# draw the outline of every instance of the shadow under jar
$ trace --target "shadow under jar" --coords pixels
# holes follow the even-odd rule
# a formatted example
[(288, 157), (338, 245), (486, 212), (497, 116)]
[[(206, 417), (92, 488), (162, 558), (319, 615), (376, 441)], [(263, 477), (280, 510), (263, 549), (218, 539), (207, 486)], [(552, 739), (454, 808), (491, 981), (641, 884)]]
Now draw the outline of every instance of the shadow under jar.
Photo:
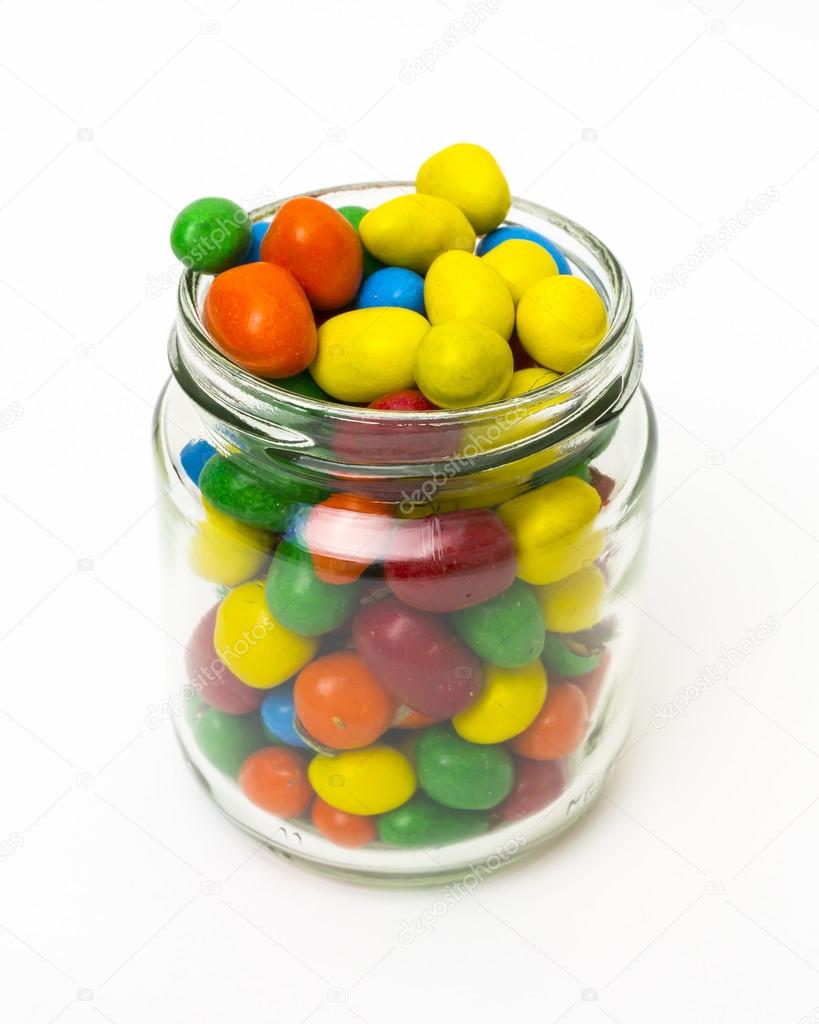
[[(611, 326), (589, 361), (536, 392), (469, 411), (408, 413), (352, 407), (310, 399), (248, 374), (213, 348), (200, 317), (209, 279), (188, 272), (180, 282), (177, 324), (168, 342), (172, 372), (155, 411), (155, 442), (163, 509), (171, 693), (167, 704), (185, 756), (216, 804), (237, 824), (286, 856), (339, 875), (405, 883), (503, 865), (554, 837), (589, 809), (625, 740), (630, 722), (630, 652), (637, 635), (634, 607), (627, 596), (645, 549), (644, 509), (649, 497), (656, 442), (654, 414), (640, 385), (641, 349), (628, 280), (610, 251), (585, 229), (554, 212), (517, 199), (508, 219), (548, 235), (605, 300)], [(373, 206), (413, 189), (410, 182), (340, 187), (311, 193), (332, 205)], [(254, 221), (271, 216), (279, 203), (252, 212)]]

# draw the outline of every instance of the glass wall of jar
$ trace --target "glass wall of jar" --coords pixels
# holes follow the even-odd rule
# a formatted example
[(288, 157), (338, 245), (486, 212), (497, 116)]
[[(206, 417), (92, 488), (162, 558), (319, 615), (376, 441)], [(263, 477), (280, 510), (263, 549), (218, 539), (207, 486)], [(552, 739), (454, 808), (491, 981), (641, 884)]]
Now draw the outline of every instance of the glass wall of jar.
[[(168, 704), (184, 753), (215, 803), (236, 823), (282, 853), (336, 873), (396, 881), (458, 875), (473, 866), (505, 864), (555, 836), (590, 807), (625, 740), (630, 722), (630, 650), (638, 637), (639, 613), (628, 595), (645, 549), (644, 511), (650, 488), (657, 434), (650, 404), (640, 386), (641, 346), (627, 279), (607, 248), (577, 224), (531, 203), (515, 201), (509, 220), (546, 233), (605, 300), (611, 326), (597, 352), (581, 367), (518, 397), (471, 411), (407, 413), (339, 405), (254, 377), (227, 360), (210, 344), (200, 316), (208, 279), (189, 273), (180, 282), (178, 319), (168, 344), (173, 376), (160, 397), (155, 420), (155, 446), (163, 508), (170, 688)], [(333, 205), (375, 205), (412, 188), (398, 183), (347, 187), (313, 193)], [(251, 214), (260, 220), (275, 211), (275, 203)]]

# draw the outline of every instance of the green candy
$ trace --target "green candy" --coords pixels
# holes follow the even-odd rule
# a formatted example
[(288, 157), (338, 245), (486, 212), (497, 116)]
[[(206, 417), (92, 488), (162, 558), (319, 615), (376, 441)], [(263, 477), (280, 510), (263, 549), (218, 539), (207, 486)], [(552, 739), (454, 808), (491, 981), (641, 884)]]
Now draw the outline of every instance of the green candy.
[(480, 745), (468, 742), (457, 735), (448, 724), (427, 728), (416, 742), (416, 766), (419, 783), (428, 796), (447, 807), (462, 810), (488, 810), (500, 803), (511, 791), (514, 781), (514, 765), (511, 755), (502, 745)]
[(520, 667), (533, 661), (540, 655), (544, 641), (543, 615), (533, 587), (517, 579), (506, 591), (483, 603), (457, 611), (452, 616), (454, 627), (459, 636), (484, 660), (502, 667)]
[[(338, 211), (355, 229), (358, 233), (360, 223), (364, 216), (370, 210), (360, 206), (352, 205), (338, 208)], [(362, 243), (363, 259), (363, 272), (362, 279), (365, 279), (377, 270), (386, 266), (382, 262), (369, 253)]]
[(268, 574), (265, 593), (268, 606), (276, 619), (287, 628), (303, 636), (317, 636), (330, 632), (341, 624), (351, 615), (358, 597), (359, 588), (357, 584), (339, 585), (329, 584), (316, 577), (310, 552), (285, 539), (278, 547)]
[(600, 662), (601, 654), (597, 653), (586, 655), (576, 653), (567, 645), (566, 638), (557, 634), (547, 633), (544, 637), (542, 660), (547, 670), (560, 676), (573, 677), (583, 675), (594, 670)]
[(458, 811), (443, 807), (422, 794), (418, 794), (406, 803), (392, 811), (379, 816), (377, 824), (379, 838), (389, 845), (407, 848), (420, 848), (439, 847), (480, 835), (488, 830), (490, 823), (487, 813), (475, 811)]
[(319, 386), (307, 371), (303, 371), (291, 377), (277, 380), (275, 384), (279, 387), (292, 393), (313, 399), (325, 401), (334, 401)]
[(590, 470), (589, 459), (584, 459), (572, 466), (564, 475), (567, 476), (572, 476), (582, 480), (587, 483), (591, 484), (591, 474)]
[(247, 715), (232, 715), (210, 708), (198, 717), (193, 726), (194, 737), (201, 752), (214, 767), (233, 778), (237, 776), (244, 761), (257, 750), (268, 745), (258, 713)]
[(241, 467), (235, 458), (226, 458), (218, 454), (212, 456), (204, 466), (199, 479), (199, 487), (204, 498), (218, 510), (248, 525), (275, 532), (283, 532), (287, 527), (293, 514), (302, 505), (311, 505), (323, 500), (328, 495), (317, 488), (271, 472), (263, 478), (253, 475)]
[(200, 273), (215, 274), (237, 265), (248, 254), (252, 234), (251, 223), (245, 211), (232, 200), (216, 197), (209, 197), (196, 200), (186, 206), (177, 216), (171, 228), (170, 243), (175, 256), (188, 268)]

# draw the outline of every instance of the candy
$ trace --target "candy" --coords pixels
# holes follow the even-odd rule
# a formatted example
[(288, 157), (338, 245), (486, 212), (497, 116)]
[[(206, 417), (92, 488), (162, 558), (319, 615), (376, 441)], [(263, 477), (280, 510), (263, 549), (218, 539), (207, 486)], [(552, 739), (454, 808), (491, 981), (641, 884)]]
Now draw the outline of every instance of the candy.
[(280, 747), (266, 747), (250, 755), (241, 767), (238, 781), (243, 794), (256, 805), (272, 814), (287, 818), (300, 816), (309, 806), (313, 793), (307, 778), (305, 762), (302, 756), (288, 749)]
[(374, 743), (391, 726), (396, 710), (396, 702), (358, 655), (348, 651), (340, 651), (314, 660), (299, 673), (294, 687), (294, 699), (297, 718), (310, 737), (322, 745), (337, 750), (355, 749)]
[(518, 305), (516, 322), (518, 335), (524, 348), (539, 363), (561, 373), (568, 372), (583, 363), (595, 350), (606, 334), (608, 323), (605, 305), (595, 289), (580, 278), (562, 275), (543, 278), (530, 287), (523, 295)]
[(216, 347), (241, 367), (260, 376), (274, 379), (289, 377), (305, 369), (315, 357), (317, 344), (315, 323), (309, 303), (302, 289), (289, 270), (267, 263), (251, 263), (228, 270), (216, 277), (206, 295), (204, 307), (204, 322)]
[(277, 211), (261, 245), (261, 260), (287, 268), (302, 287), (311, 305), (318, 310), (336, 309), (345, 305), (355, 296), (362, 279), (362, 251), (355, 228), (334, 208), (315, 198), (305, 196), (288, 200)]
[(203, 617), (194, 630), (188, 642), (185, 654), (186, 673), (189, 684), (209, 706), (228, 714), (241, 715), (256, 712), (262, 701), (263, 693), (242, 683), (217, 657), (213, 642), (213, 635), (218, 606), (213, 606)]
[(427, 159), (417, 171), (416, 184), (418, 191), (447, 199), (463, 211), (478, 235), (495, 229), (504, 219), (510, 208), (511, 198), (509, 186), (494, 157), (483, 147), (468, 143), (459, 143), (447, 147)]
[(295, 708), (293, 692), (294, 683), (285, 683), (269, 691), (258, 691), (263, 698), (260, 708), (261, 721), (265, 732), (270, 739), (295, 747), (309, 749), (308, 744), (302, 739), (294, 728)]
[(342, 585), (354, 583), (369, 565), (384, 556), (394, 526), (389, 506), (364, 496), (342, 493), (332, 496), (312, 508), (304, 526), (304, 542), (311, 555), (317, 579), (329, 584)]
[(512, 757), (502, 745), (475, 745), (460, 737), (447, 724), (430, 727), (418, 737), (416, 748), (416, 766), (419, 784), (428, 796), (447, 807), (462, 810), (488, 810), (500, 803), (511, 791), (514, 781), (514, 769)]
[(387, 393), (413, 386), (416, 354), (422, 339), (429, 329), (429, 322), (415, 311), (394, 307), (355, 310), (332, 317), (319, 327), (317, 354), (310, 368), (311, 374), (320, 387), (331, 396), (342, 401), (368, 403)]
[(570, 275), (572, 271), (570, 266), (564, 255), (556, 245), (540, 233), (519, 225), (509, 224), (498, 228), (485, 236), (478, 245), (477, 254), (483, 256), (504, 242), (511, 240), (525, 240), (534, 242), (546, 250), (553, 258), (560, 274)]
[(425, 316), (424, 291), (424, 279), (412, 270), (400, 267), (385, 267), (374, 272), (362, 285), (355, 303), (356, 309), (375, 307), (398, 307), (412, 310)]
[(331, 632), (344, 622), (352, 613), (358, 595), (356, 586), (340, 587), (325, 582), (316, 575), (310, 551), (284, 539), (278, 547), (270, 568), (265, 587), (266, 601), (273, 615), (287, 628), (304, 636), (316, 636)]
[(595, 565), (580, 570), (564, 579), (543, 588), (541, 595), (544, 622), (547, 630), (560, 633), (573, 633), (590, 628), (601, 619), (601, 606), (606, 590), (606, 582), (600, 570)]
[[(342, 421), (337, 427), (333, 441), (333, 449), (345, 458), (355, 462), (372, 463), (401, 463), (407, 461), (434, 461), (445, 458), (457, 450), (461, 435), (461, 427), (427, 422), (421, 417), (411, 415), (397, 418), (384, 423), (363, 423)], [(403, 389), (380, 397), (369, 404), (369, 408), (406, 413), (430, 412), (438, 410), (419, 390)]]
[(248, 251), (251, 243), (251, 226), (246, 212), (232, 200), (216, 197), (208, 197), (193, 201), (178, 214), (171, 228), (171, 247), (175, 255), (189, 269), (200, 273), (217, 274), (239, 263)]
[(196, 718), (193, 727), (194, 738), (204, 757), (218, 770), (232, 777), (237, 776), (244, 761), (255, 751), (265, 745), (266, 740), (257, 714), (241, 715), (225, 714), (213, 708), (208, 708)]
[(515, 780), (512, 790), (505, 800), (494, 809), (493, 816), (495, 820), (505, 822), (519, 820), (544, 808), (556, 800), (564, 790), (567, 782), (567, 772), (564, 762), (559, 760), (539, 762), (520, 757), (515, 757)]
[(600, 508), (599, 495), (590, 485), (575, 477), (569, 476), (544, 485), (502, 504), (496, 512), (513, 535), (517, 554), (517, 575), (528, 583), (543, 584), (555, 582), (579, 570), (586, 561), (598, 556), (602, 543), (602, 535), (591, 530), (591, 525)]
[(588, 709), (590, 714), (594, 711), (607, 677), (609, 668), (612, 658), (612, 652), (610, 648), (606, 648), (603, 652), (598, 665), (590, 671), (563, 681), (570, 681), (580, 688), (586, 698)]
[[(351, 224), (358, 234), (359, 225), (364, 216), (369, 212), (367, 208), (353, 205), (338, 207), (338, 212)], [(363, 260), (363, 272), (362, 276), (364, 280), (377, 270), (382, 268), (383, 264), (370, 253), (364, 246), (359, 235), (359, 242), (361, 245)]]
[(330, 401), (330, 397), (315, 382), (307, 370), (290, 377), (277, 380), (277, 386), (291, 393), (321, 401)]
[(429, 321), (434, 325), (453, 320), (468, 320), (480, 323), (507, 339), (511, 336), (515, 321), (515, 306), (510, 291), (501, 275), (487, 263), (471, 253), (459, 251), (449, 251), (436, 258), (428, 270), (424, 284), (424, 300)]
[(480, 662), (471, 651), (449, 632), (445, 624), (434, 617), (403, 605), (392, 597), (361, 608), (354, 618), (353, 631), (356, 648), (386, 689), (403, 703), (427, 716), (437, 720), (447, 718), (468, 706), (480, 690), (482, 679)]
[(265, 468), (265, 477), (242, 467), (238, 458), (215, 455), (208, 461), (201, 473), (199, 483), (203, 496), (211, 506), (241, 523), (275, 532), (284, 531), (297, 508), (302, 504), (309, 505), (321, 500), (327, 493), (281, 472), (276, 473), (275, 467)]
[(545, 633), (542, 657), (543, 662), (547, 669), (560, 676), (567, 677), (581, 676), (594, 670), (600, 661), (600, 656), (599, 652), (583, 653), (575, 649), (576, 645), (572, 643), (572, 639), (551, 633)]
[(515, 551), (512, 537), (498, 516), (488, 510), (475, 509), (442, 514), (402, 522), (395, 533), (385, 564), (385, 576), (393, 593), (405, 603), (420, 610), (435, 612), (449, 612), (473, 606), (497, 596), (512, 584), (516, 571)]
[(234, 586), (256, 575), (268, 560), (273, 541), (266, 532), (246, 526), (204, 503), (204, 518), (197, 526), (188, 546), (188, 561), (195, 574), (203, 579), (224, 586)]
[(312, 658), (318, 645), (315, 639), (301, 636), (287, 629), (272, 616), (265, 600), (263, 580), (253, 580), (234, 589), (222, 600), (217, 613), (214, 635), (214, 646), (219, 657), (243, 683), (262, 689), (269, 689), (287, 680)]
[(258, 221), (252, 225), (251, 234), (251, 242), (250, 247), (243, 261), (244, 263), (261, 262), (261, 247), (262, 241), (270, 225), (270, 221)]
[(202, 469), (209, 459), (216, 453), (216, 449), (208, 442), (202, 439), (187, 442), (180, 451), (179, 460), (182, 468), (194, 484), (198, 485)]
[(520, 239), (511, 239), (491, 249), (480, 259), (494, 270), (504, 280), (516, 307), (526, 290), (543, 278), (559, 274), (557, 265), (551, 254), (541, 246), (531, 241)]
[(527, 730), (514, 738), (511, 743), (511, 748), (516, 754), (538, 761), (556, 760), (567, 756), (574, 752), (582, 741), (588, 727), (589, 715), (586, 699), (581, 689), (571, 682), (550, 687), (543, 707)]
[(372, 815), (388, 812), (409, 800), (416, 788), (415, 772), (407, 757), (394, 748), (384, 745), (376, 745), (365, 749), (344, 751), (334, 756), (318, 754), (311, 760), (308, 771), (309, 779), (318, 796), (335, 809), (358, 815)]
[(378, 835), (381, 840), (391, 846), (406, 848), (440, 847), (485, 833), (489, 827), (489, 815), (479, 811), (456, 811), (442, 806), (422, 794), (417, 794), (409, 802), (379, 818), (377, 825)]
[(475, 232), (463, 212), (450, 202), (435, 196), (417, 193), (397, 197), (373, 209), (362, 218), (359, 229), (364, 246), (385, 264), (404, 267), (424, 275), (434, 260), (442, 253), (454, 249), (472, 252), (475, 245)]
[(495, 402), (501, 398), (509, 385), (513, 371), (513, 357), (507, 341), (495, 331), (475, 321), (465, 320), (453, 320), (430, 327), (418, 346), (414, 366), (414, 376), (419, 388), (430, 401), (441, 408), (458, 409)]
[(526, 730), (543, 706), (547, 691), (547, 678), (542, 663), (537, 659), (518, 669), (488, 665), (484, 669), (484, 686), (476, 700), (466, 709), (453, 717), (452, 723), (459, 736), (473, 743), (480, 744), (501, 743)]
[(350, 814), (333, 807), (319, 797), (315, 797), (311, 810), (311, 819), (318, 832), (334, 844), (348, 848), (359, 848), (377, 839), (376, 818), (363, 815)]
[[(549, 420), (542, 411), (560, 399), (551, 398), (536, 404), (526, 411), (502, 421), (503, 429), (499, 444), (507, 444), (530, 436), (542, 429), (548, 424)], [(504, 401), (533, 392), (554, 382), (560, 375), (544, 368), (538, 367), (514, 371), (508, 387), (503, 396)]]
[(544, 644), (543, 617), (539, 601), (532, 587), (516, 579), (504, 592), (482, 603), (455, 612), (452, 618), (453, 626), (460, 637), (484, 660), (496, 666), (514, 668), (528, 665), (539, 656)]

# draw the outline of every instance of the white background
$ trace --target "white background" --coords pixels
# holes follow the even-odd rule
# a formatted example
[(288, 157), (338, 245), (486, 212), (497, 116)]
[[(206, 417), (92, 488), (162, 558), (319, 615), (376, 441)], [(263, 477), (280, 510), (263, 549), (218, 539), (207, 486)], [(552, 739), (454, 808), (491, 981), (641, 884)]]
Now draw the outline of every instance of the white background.
[[(815, 244), (819, 186), (818, 16), (814, 0), (653, 0), (548, 4), (540, 0), (412, 1), (144, 0), (140, 3), (0, 0), (0, 304), (4, 358), (0, 382), (0, 525), (3, 531), (0, 702), (0, 1005), (13, 1024), (166, 1024), (537, 1020), (546, 1024), (793, 1022), (819, 1016), (819, 932), (816, 922), (819, 791), (815, 638), (819, 606), (815, 429), (819, 390), (819, 295)], [(175, 304), (167, 235), (175, 210), (201, 194), (227, 194), (248, 205), (315, 186), (412, 175), (426, 154), (465, 138), (496, 152), (516, 192), (570, 214), (606, 240), (631, 272), (646, 342), (646, 382), (658, 409), (661, 445), (649, 578), (640, 602), (644, 617), (634, 734), (603, 800), (557, 847), (444, 906), (444, 890), (378, 891), (331, 882), (277, 860), (230, 827), (207, 802), (180, 762), (170, 726), (146, 727), (147, 706), (165, 695), (149, 430), (151, 405), (167, 373), (164, 343)], [(401, 925), (423, 916), (428, 929), (406, 944)], [(714, 684), (684, 693), (710, 665)], [(699, 240), (728, 235), (723, 249), (710, 253)], [(761, 212), (741, 213), (761, 195), (775, 196)], [(721, 651), (745, 643), (727, 673)]]

